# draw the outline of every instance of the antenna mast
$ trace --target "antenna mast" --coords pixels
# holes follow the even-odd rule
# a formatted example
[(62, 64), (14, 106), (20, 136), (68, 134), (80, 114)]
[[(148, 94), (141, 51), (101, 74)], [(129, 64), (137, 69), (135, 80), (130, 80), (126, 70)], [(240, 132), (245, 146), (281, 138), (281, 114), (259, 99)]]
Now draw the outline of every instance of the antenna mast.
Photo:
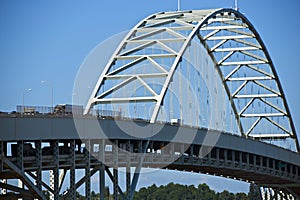
[(180, 0), (178, 0), (178, 6), (177, 11), (180, 11)]
[(238, 0), (235, 0), (235, 10), (237, 10), (237, 12), (239, 8), (238, 7)]

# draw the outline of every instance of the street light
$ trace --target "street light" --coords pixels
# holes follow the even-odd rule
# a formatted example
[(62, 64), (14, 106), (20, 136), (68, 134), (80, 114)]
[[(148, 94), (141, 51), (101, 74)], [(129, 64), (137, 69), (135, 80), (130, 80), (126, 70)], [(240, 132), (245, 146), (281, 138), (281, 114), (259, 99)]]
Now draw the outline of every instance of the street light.
[(53, 113), (53, 85), (50, 81), (44, 80), (42, 80), (41, 83), (44, 84), (49, 84), (51, 88), (51, 113)]
[(23, 111), (22, 113), (23, 115), (25, 111), (24, 100), (25, 93), (28, 91), (32, 91), (32, 89), (30, 88), (28, 89), (24, 89), (23, 94), (22, 103), (23, 107), (22, 105), (23, 110), (22, 108)]

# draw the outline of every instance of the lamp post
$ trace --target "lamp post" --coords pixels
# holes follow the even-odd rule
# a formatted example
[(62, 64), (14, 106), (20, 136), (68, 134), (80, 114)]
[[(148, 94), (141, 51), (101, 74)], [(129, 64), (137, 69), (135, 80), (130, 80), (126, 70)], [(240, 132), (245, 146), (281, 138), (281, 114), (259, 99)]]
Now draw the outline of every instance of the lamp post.
[(53, 113), (53, 108), (54, 110), (53, 105), (53, 85), (50, 81), (44, 80), (42, 80), (41, 83), (44, 84), (49, 84), (51, 88), (51, 113)]
[(32, 89), (30, 88), (28, 89), (24, 89), (22, 99), (22, 115), (23, 115), (25, 111), (24, 98), (26, 92), (28, 91), (32, 91)]

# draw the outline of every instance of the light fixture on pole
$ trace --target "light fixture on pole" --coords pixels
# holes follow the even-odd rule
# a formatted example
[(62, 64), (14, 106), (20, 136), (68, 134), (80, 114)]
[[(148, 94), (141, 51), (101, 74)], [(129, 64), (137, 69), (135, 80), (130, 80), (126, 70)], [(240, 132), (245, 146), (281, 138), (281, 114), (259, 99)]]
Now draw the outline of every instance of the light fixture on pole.
[(50, 81), (44, 80), (42, 80), (41, 83), (44, 84), (49, 84), (51, 88), (51, 113), (53, 113), (53, 108), (54, 110), (53, 105), (53, 85)]
[(32, 91), (32, 89), (30, 88), (26, 89), (24, 89), (22, 99), (22, 114), (24, 114), (25, 110), (24, 99), (25, 93), (28, 91)]

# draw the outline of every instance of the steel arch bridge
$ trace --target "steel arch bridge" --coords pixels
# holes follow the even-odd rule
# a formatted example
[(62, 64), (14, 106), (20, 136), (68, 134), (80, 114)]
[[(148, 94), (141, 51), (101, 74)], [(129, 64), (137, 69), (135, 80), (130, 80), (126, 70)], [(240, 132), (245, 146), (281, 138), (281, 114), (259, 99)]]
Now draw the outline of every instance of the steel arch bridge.
[[(207, 68), (216, 69), (218, 77), (207, 77), (216, 82), (220, 81), (222, 85), (207, 83), (212, 80), (205, 81), (210, 90), (224, 90), (227, 96), (222, 99), (217, 95), (209, 94), (220, 101), (228, 101), (231, 107), (218, 120), (228, 123), (224, 118), (234, 118), (237, 128), (236, 132), (245, 137), (250, 137), (263, 140), (292, 139), (294, 143), (293, 149), (299, 151), (299, 143), (289, 109), (280, 83), (270, 56), (260, 36), (248, 19), (239, 12), (232, 9), (218, 9), (216, 10), (203, 10), (176, 12), (158, 13), (150, 16), (138, 23), (128, 34), (120, 44), (108, 62), (99, 78), (86, 107), (86, 114), (95, 106), (100, 107), (107, 104), (116, 105), (115, 107), (127, 109), (132, 105), (137, 111), (139, 107), (146, 107), (151, 112), (149, 116), (145, 115), (130, 115), (130, 117), (137, 117), (150, 120), (150, 124), (159, 120), (170, 121), (172, 117), (187, 121), (186, 116), (181, 112), (187, 112), (181, 104), (200, 102), (200, 99), (189, 101), (200, 90), (205, 96), (207, 91), (203, 91), (198, 87), (203, 87), (200, 82), (194, 81), (191, 86), (192, 79), (205, 76), (216, 75)], [(159, 116), (162, 107), (172, 101), (172, 92), (170, 88), (175, 81), (180, 82), (176, 72), (187, 79), (188, 83), (181, 82), (180, 84), (190, 84), (190, 86), (174, 92), (177, 97), (185, 94), (188, 98), (180, 97), (178, 106), (174, 104), (168, 106), (180, 110), (180, 114), (166, 117)], [(200, 126), (201, 116), (204, 112), (190, 113), (200, 120), (196, 123), (190, 124)], [(192, 86), (191, 95), (184, 93), (184, 89), (190, 90)], [(211, 62), (204, 58), (201, 54), (211, 57)], [(192, 73), (199, 73), (199, 77), (194, 77)], [(213, 126), (213, 128), (220, 129), (220, 127)], [(205, 52), (200, 48), (204, 46)]]
[[(159, 167), (205, 173), (257, 183), (261, 186), (262, 199), (300, 199), (300, 170), (299, 143), (288, 106), (271, 58), (257, 31), (245, 16), (233, 9), (216, 9), (158, 13), (150, 16), (140, 22), (130, 31), (117, 48), (104, 68), (87, 103), (84, 116), (65, 117), (57, 116), (29, 116), (9, 115), (0, 117), (0, 151), (1, 155), (0, 168), (0, 186), (4, 198), (45, 199), (42, 189), (49, 191), (52, 199), (68, 198), (75, 199), (76, 189), (85, 183), (86, 199), (91, 199), (91, 177), (99, 171), (100, 191), (104, 200), (104, 173), (110, 177), (114, 186), (114, 199), (132, 199), (141, 167)], [(118, 167), (126, 167), (126, 196), (122, 191), (118, 184)], [(120, 128), (120, 124), (134, 132), (140, 131), (128, 119), (135, 119), (139, 126), (146, 127), (141, 135), (129, 135)], [(64, 194), (60, 193), (67, 173), (69, 177), (69, 190)], [(19, 179), (26, 187), (16, 187), (9, 183), (8, 179)], [(85, 169), (85, 176), (78, 180), (75, 173), (75, 169)], [(103, 119), (103, 111), (112, 111), (114, 119)], [(219, 139), (213, 144), (207, 144), (205, 134)], [(50, 171), (50, 185), (43, 179), (43, 171)], [(184, 137), (193, 132), (194, 137), (191, 141)], [(7, 194), (5, 190), (14, 191), (14, 194)], [(131, 167), (136, 169), (131, 177)], [(8, 147), (15, 151), (9, 154)], [(112, 146), (112, 150), (107, 150), (106, 146)], [(79, 151), (82, 144), (85, 150)], [(108, 166), (113, 166), (112, 173)], [(97, 117), (89, 115), (96, 113)], [(33, 146), (28, 151), (28, 145)], [(182, 135), (177, 139), (176, 134)], [(80, 135), (80, 130), (85, 132)]]

